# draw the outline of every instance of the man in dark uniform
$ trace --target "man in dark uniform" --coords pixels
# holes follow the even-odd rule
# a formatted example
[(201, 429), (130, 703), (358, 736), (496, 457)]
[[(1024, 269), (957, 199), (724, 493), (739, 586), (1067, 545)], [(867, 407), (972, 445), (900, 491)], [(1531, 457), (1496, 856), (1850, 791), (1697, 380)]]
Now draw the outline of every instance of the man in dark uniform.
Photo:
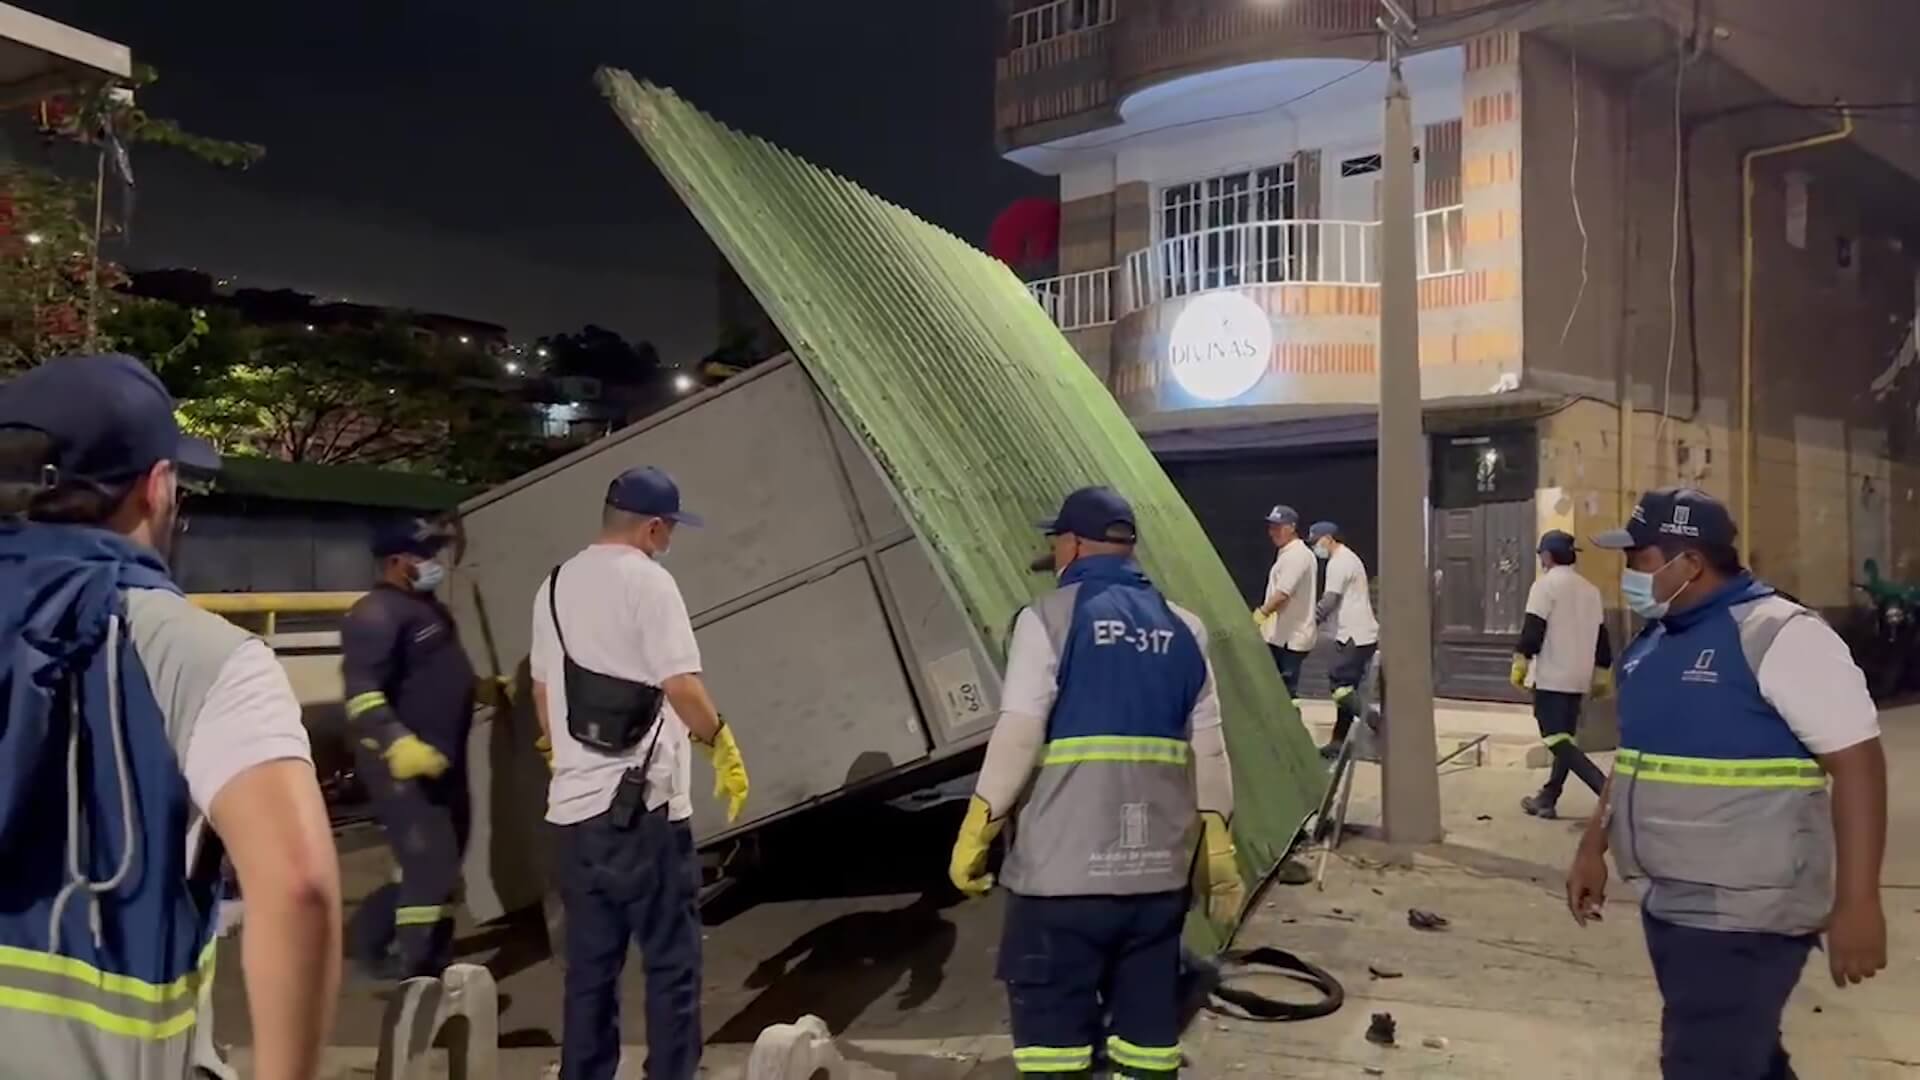
[(424, 522), (409, 521), (380, 529), (372, 550), (379, 563), (379, 581), (348, 613), (341, 629), (346, 708), (358, 769), (395, 857), (400, 879), (368, 899), (357, 914), (351, 938), (360, 962), (377, 975), (402, 978), (439, 974), (451, 959), (453, 901), (460, 874), (469, 821), (465, 750), (473, 707), (474, 670), (460, 644), (450, 612), (433, 596), (447, 569), (437, 558), (450, 537)]

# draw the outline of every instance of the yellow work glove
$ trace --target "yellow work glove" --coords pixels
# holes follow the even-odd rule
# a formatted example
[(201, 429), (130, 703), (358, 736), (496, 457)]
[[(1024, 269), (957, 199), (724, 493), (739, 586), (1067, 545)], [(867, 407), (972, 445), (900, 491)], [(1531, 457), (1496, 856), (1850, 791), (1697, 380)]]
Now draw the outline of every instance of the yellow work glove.
[(701, 744), (715, 770), (714, 798), (727, 798), (727, 818), (729, 825), (737, 819), (745, 806), (749, 793), (749, 778), (739, 749), (730, 729), (723, 723), (716, 733), (712, 745)]
[(384, 751), (383, 756), (394, 779), (401, 782), (422, 777), (436, 778), (447, 770), (449, 762), (445, 755), (416, 736), (410, 733), (394, 739)]
[(1604, 700), (1612, 696), (1614, 689), (1614, 678), (1612, 670), (1607, 668), (1596, 668), (1590, 686), (1590, 695), (1596, 700)]
[(1526, 689), (1526, 680), (1529, 668), (1529, 661), (1527, 657), (1515, 653), (1510, 670), (1510, 683), (1517, 689)]
[(994, 876), (984, 871), (989, 848), (1004, 826), (1004, 819), (992, 820), (990, 805), (977, 794), (971, 800), (950, 857), (949, 878), (956, 888), (968, 897), (980, 897), (988, 893), (994, 885)]
[(554, 767), (554, 752), (550, 738), (543, 734), (535, 740), (534, 747), (541, 755), (550, 773)]
[(1246, 898), (1245, 888), (1237, 863), (1237, 853), (1228, 822), (1220, 813), (1207, 811), (1201, 813), (1203, 858), (1196, 860), (1193, 884), (1195, 895), (1204, 899), (1209, 920), (1216, 924), (1227, 925), (1238, 916)]
[(1261, 609), (1257, 608), (1252, 610), (1252, 617), (1255, 627), (1263, 629), (1271, 621), (1274, 616)]

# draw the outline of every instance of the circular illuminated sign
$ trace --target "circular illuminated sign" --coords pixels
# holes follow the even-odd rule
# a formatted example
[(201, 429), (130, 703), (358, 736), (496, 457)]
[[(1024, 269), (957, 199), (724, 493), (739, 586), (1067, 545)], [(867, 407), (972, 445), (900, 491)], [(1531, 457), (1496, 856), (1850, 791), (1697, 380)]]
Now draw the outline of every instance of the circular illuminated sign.
[(1224, 291), (1201, 294), (1190, 299), (1174, 323), (1168, 347), (1168, 367), (1175, 382), (1193, 397), (1209, 402), (1226, 402), (1253, 390), (1268, 370), (1273, 343), (1272, 328), (1268, 315), (1258, 304), (1239, 292)]

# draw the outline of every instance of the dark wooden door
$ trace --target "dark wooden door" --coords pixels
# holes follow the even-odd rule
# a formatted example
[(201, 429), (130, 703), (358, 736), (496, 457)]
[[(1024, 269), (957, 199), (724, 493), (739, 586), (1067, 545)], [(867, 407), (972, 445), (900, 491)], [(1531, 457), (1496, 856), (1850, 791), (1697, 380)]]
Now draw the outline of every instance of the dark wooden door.
[(1432, 522), (1435, 612), (1435, 690), (1441, 696), (1483, 700), (1523, 700), (1524, 695), (1508, 683), (1511, 658), (1524, 618), (1525, 599), (1534, 573), (1534, 505), (1530, 500), (1434, 510)]

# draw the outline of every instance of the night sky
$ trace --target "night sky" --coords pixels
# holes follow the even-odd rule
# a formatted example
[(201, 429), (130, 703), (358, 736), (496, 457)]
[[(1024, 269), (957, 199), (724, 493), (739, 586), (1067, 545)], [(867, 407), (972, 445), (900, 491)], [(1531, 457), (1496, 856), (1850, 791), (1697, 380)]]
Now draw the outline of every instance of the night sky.
[(141, 104), (199, 133), (266, 144), (267, 159), (244, 173), (224, 173), (157, 148), (134, 148), (138, 195), (125, 262), (134, 267), (192, 266), (262, 287), (288, 286), (330, 297), (440, 311), (506, 324), (521, 338), (596, 322), (657, 345), (670, 364), (713, 348), (716, 252), (590, 83), (595, 66), (611, 63), (675, 88), (704, 109), (847, 176), (979, 244), (994, 213), (1020, 194), (1048, 191), (1046, 182), (998, 159), (991, 144), (994, 5), (982, 0), (543, 0), (414, 0), (321, 4), (248, 0), (24, 0), (21, 6), (126, 44), (161, 76)]

